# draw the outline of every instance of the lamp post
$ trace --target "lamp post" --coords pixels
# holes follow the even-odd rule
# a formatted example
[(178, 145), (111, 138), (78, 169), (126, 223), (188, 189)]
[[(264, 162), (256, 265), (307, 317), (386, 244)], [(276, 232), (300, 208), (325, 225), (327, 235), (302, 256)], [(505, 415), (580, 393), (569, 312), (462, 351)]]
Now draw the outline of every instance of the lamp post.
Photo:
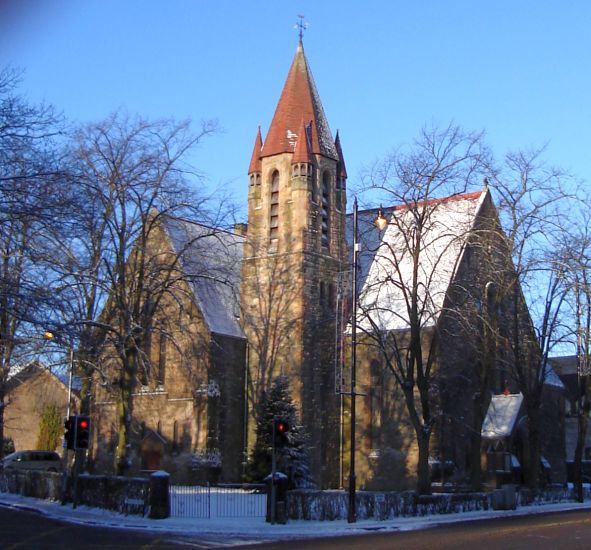
[[(73, 344), (71, 341), (65, 342), (51, 330), (45, 330), (43, 335), (46, 340), (51, 341), (55, 341), (58, 343), (65, 343), (68, 350), (68, 389), (67, 398), (66, 421), (70, 420), (71, 412), (72, 382), (74, 357)], [(62, 492), (62, 505), (66, 500), (66, 494), (68, 475), (68, 448), (65, 433), (62, 442), (63, 454), (62, 452), (63, 469)]]
[[(350, 397), (350, 452), (349, 475), (348, 498), (348, 523), (355, 523), (357, 518), (356, 509), (356, 482), (355, 459), (356, 435), (356, 395), (357, 345), (357, 321), (358, 299), (358, 265), (359, 243), (358, 220), (358, 202), (356, 197), (353, 204), (353, 239), (352, 262), (352, 305), (351, 328), (351, 374)], [(373, 220), (375, 224), (381, 232), (389, 223), (380, 206), (377, 217)]]
[(356, 359), (357, 337), (357, 278), (359, 245), (358, 240), (358, 203), (356, 197), (353, 204), (353, 239), (352, 262), (352, 306), (351, 329), (351, 370), (350, 393), (350, 453), (349, 476), (348, 499), (348, 523), (356, 522), (356, 475), (355, 471), (356, 415)]

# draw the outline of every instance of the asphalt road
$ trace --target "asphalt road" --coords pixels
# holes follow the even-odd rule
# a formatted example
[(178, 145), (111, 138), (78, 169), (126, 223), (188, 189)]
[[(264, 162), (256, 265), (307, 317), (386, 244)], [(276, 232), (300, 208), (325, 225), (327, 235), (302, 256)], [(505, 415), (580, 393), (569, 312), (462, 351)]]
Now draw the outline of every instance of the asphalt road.
[(238, 538), (229, 539), (222, 534), (205, 537), (134, 531), (86, 525), (77, 525), (52, 519), (36, 513), (0, 507), (0, 546), (1, 550), (106, 549), (181, 549), (237, 547), (255, 550), (329, 550), (334, 549), (373, 550), (563, 550), (591, 549), (591, 514), (589, 510), (546, 514), (454, 524), (425, 530), (401, 532), (369, 532), (365, 535), (316, 539), (280, 541), (271, 543), (240, 545), (247, 540)]
[(591, 550), (591, 515), (588, 511), (565, 512), (472, 522), (438, 527), (426, 530), (401, 532), (377, 533), (360, 536), (342, 537), (327, 539), (281, 542), (250, 546), (250, 550), (369, 550), (521, 550)]
[(209, 537), (187, 537), (183, 535), (143, 532), (94, 526), (73, 524), (49, 518), (35, 512), (12, 509), (0, 506), (0, 550), (53, 550), (60, 549), (74, 550), (99, 549), (148, 549), (161, 550), (165, 549), (176, 550), (206, 548), (218, 548), (236, 544), (239, 540), (226, 541), (223, 536)]

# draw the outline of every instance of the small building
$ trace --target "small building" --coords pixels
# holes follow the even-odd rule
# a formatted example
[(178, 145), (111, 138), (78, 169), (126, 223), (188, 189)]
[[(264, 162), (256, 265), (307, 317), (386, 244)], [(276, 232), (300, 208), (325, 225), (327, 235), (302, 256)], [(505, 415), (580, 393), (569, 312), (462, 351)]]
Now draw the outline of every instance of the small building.
[[(576, 355), (554, 357), (550, 359), (551, 365), (560, 378), (565, 388), (565, 400), (564, 404), (565, 424), (566, 456), (566, 461), (573, 461), (577, 443), (578, 425), (578, 416), (581, 411), (584, 382), (584, 378), (579, 375), (578, 361)], [(588, 427), (585, 439), (582, 459), (591, 461), (591, 431)]]
[[(38, 448), (39, 427), (43, 416), (49, 414), (55, 414), (55, 410), (59, 411), (61, 429), (66, 415), (68, 396), (68, 385), (54, 372), (35, 360), (21, 367), (15, 367), (8, 381), (7, 388), (6, 406), (4, 414), (4, 436), (13, 440), (16, 450), (33, 450)], [(78, 397), (73, 393), (72, 398), (72, 415), (77, 408), (79, 401)], [(60, 451), (62, 439), (59, 437), (59, 442), (54, 449), (41, 449)]]

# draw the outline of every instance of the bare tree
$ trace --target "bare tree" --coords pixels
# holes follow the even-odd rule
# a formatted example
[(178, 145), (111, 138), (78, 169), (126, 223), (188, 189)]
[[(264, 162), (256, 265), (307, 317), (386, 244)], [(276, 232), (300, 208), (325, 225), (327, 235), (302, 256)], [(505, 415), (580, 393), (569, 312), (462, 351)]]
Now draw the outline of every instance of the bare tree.
[(577, 393), (575, 397), (575, 412), (577, 419), (577, 437), (574, 458), (574, 484), (577, 500), (583, 501), (583, 484), (582, 465), (583, 455), (588, 428), (588, 419), (591, 408), (591, 297), (591, 236), (589, 232), (589, 203), (583, 203), (583, 215), (579, 224), (575, 224), (575, 237), (569, 240), (566, 247), (567, 251), (565, 262), (568, 266), (567, 273), (567, 278), (569, 289), (568, 299), (574, 319), (574, 337), (576, 348), (577, 372)]
[(71, 161), (71, 180), (80, 200), (72, 217), (73, 231), (61, 242), (63, 262), (56, 269), (61, 283), (60, 298), (68, 307), (62, 311), (64, 328), (73, 329), (78, 342), (77, 363), (85, 379), (90, 380), (98, 366), (97, 358), (115, 370), (102, 371), (102, 381), (112, 385), (117, 394), (117, 417), (118, 433), (115, 465), (119, 475), (127, 472), (130, 465), (130, 443), (133, 415), (133, 394), (138, 378), (149, 366), (149, 354), (146, 350), (153, 333), (166, 332), (165, 324), (154, 324), (154, 319), (162, 316), (166, 300), (178, 300), (179, 282), (182, 277), (180, 262), (185, 249), (177, 250), (164, 246), (163, 225), (167, 218), (186, 217), (216, 225), (216, 211), (209, 209), (208, 197), (203, 192), (189, 189), (188, 180), (195, 174), (186, 161), (188, 152), (215, 129), (213, 124), (204, 122), (198, 135), (191, 134), (188, 123), (177, 124), (171, 121), (152, 122), (115, 113), (103, 122), (82, 127), (77, 131), (69, 153)]
[[(567, 333), (562, 317), (566, 293), (564, 258), (561, 251), (565, 232), (561, 219), (572, 195), (564, 186), (571, 178), (563, 171), (545, 164), (542, 158), (543, 149), (508, 153), (501, 168), (490, 172), (491, 184), (498, 199), (501, 220), (510, 254), (506, 260), (513, 263), (500, 272), (499, 288), (511, 300), (509, 335), (506, 341), (510, 351), (510, 359), (505, 363), (510, 376), (524, 396), (524, 403), (528, 418), (528, 461), (526, 472), (528, 486), (538, 489), (542, 441), (542, 418), (544, 386), (549, 376), (549, 358), (553, 350), (564, 338)], [(529, 307), (524, 306), (526, 299)]]
[(249, 339), (248, 384), (247, 395), (252, 422), (255, 421), (261, 399), (265, 392), (269, 391), (271, 383), (277, 376), (284, 375), (284, 366), (279, 360), (290, 340), (291, 336), (301, 317), (301, 313), (294, 313), (293, 306), (298, 290), (293, 269), (285, 260), (285, 256), (279, 254), (268, 257), (264, 264), (259, 258), (259, 251), (265, 248), (255, 243), (247, 243), (243, 271), (242, 296), (257, 296), (253, 302), (243, 298), (241, 309), (241, 320)]
[(0, 456), (3, 451), (4, 413), (7, 380), (15, 366), (26, 361), (32, 345), (42, 340), (41, 320), (51, 295), (41, 266), (46, 260), (50, 235), (57, 230), (56, 220), (63, 205), (64, 194), (61, 190), (58, 161), (52, 139), (59, 132), (59, 118), (50, 107), (30, 105), (16, 92), (21, 75), (15, 70), (5, 69), (0, 72)]
[(363, 316), (359, 323), (369, 345), (376, 348), (402, 391), (418, 447), (417, 488), (421, 494), (430, 493), (429, 457), (431, 437), (440, 409), (438, 385), (437, 352), (439, 345), (439, 331), (438, 320), (444, 308), (445, 298), (461, 250), (471, 226), (461, 212), (454, 211), (453, 202), (436, 199), (462, 194), (482, 181), (482, 171), (489, 159), (480, 134), (467, 134), (452, 126), (442, 129), (424, 129), (409, 154), (397, 153), (386, 159), (372, 175), (366, 190), (379, 190), (398, 207), (393, 210), (388, 228), (377, 252), (360, 299)]

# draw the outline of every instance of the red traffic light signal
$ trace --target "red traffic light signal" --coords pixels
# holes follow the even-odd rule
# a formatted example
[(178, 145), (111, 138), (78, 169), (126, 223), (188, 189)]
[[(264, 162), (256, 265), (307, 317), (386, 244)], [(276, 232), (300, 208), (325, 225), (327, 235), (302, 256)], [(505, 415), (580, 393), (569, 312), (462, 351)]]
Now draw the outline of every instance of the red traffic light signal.
[(91, 420), (89, 416), (75, 416), (75, 442), (74, 449), (88, 449), (90, 442), (90, 434)]
[(288, 422), (281, 418), (274, 417), (273, 421), (275, 440), (275, 445), (281, 446), (288, 443), (288, 433), (290, 429)]

